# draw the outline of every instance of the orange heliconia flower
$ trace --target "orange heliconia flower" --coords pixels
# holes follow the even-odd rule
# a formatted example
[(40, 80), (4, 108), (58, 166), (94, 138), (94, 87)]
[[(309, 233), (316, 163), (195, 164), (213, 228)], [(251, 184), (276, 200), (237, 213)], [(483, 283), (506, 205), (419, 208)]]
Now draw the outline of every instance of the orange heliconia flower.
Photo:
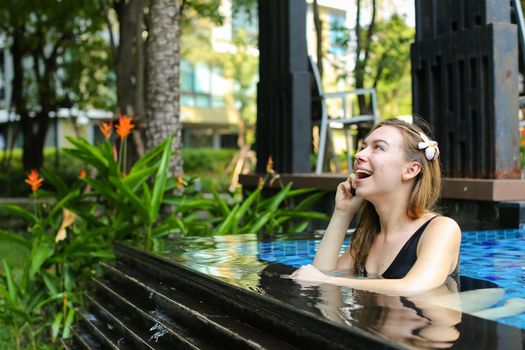
[(86, 171), (85, 168), (81, 168), (79, 176), (80, 179), (85, 179), (86, 175)]
[(99, 126), (99, 128), (101, 132), (106, 140), (109, 140), (110, 137), (112, 132), (113, 125), (113, 121), (112, 120), (108, 122), (102, 122)]
[(266, 169), (267, 173), (271, 173), (274, 172), (273, 165), (273, 160), (271, 155), (270, 155), (267, 162)]
[(188, 185), (188, 183), (183, 179), (183, 175), (180, 171), (176, 181), (176, 188), (179, 189), (183, 188), (183, 187)]
[(116, 127), (117, 133), (120, 136), (121, 140), (122, 140), (129, 135), (134, 126), (131, 122), (132, 122), (132, 117), (127, 116), (123, 115), (119, 115), (119, 123)]
[(39, 175), (38, 170), (34, 169), (28, 174), (28, 175), (25, 181), (25, 182), (31, 186), (33, 192), (36, 192), (41, 186), (43, 179), (38, 177)]

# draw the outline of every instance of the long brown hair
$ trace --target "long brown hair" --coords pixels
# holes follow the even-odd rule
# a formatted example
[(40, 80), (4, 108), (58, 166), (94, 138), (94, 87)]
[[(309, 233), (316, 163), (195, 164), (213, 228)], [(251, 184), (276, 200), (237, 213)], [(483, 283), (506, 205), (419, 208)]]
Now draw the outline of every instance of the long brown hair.
[[(439, 160), (435, 158), (431, 160), (426, 159), (424, 150), (420, 150), (418, 147), (419, 142), (423, 141), (420, 135), (421, 132), (431, 138), (430, 129), (424, 121), (418, 118), (414, 118), (414, 123), (410, 124), (399, 119), (387, 119), (382, 121), (373, 127), (369, 134), (383, 126), (392, 126), (401, 131), (404, 141), (404, 149), (407, 160), (416, 161), (421, 165), (421, 170), (416, 178), (410, 195), (407, 213), (409, 217), (414, 219), (419, 217), (432, 210), (439, 197), (441, 189), (441, 169)], [(361, 273), (365, 265), (373, 240), (380, 231), (380, 224), (379, 217), (372, 203), (366, 201), (362, 208), (359, 221), (351, 243), (351, 252), (354, 263), (354, 273)]]

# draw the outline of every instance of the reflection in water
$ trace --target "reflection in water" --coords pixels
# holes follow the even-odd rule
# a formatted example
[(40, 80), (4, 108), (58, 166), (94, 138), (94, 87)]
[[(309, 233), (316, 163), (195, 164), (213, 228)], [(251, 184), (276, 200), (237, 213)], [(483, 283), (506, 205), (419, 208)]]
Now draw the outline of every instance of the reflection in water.
[[(425, 302), (428, 297), (448, 293), (456, 294), (457, 286), (453, 283), (444, 286), (440, 289), (420, 298), (411, 298), (386, 295), (351, 289), (329, 284), (323, 284), (316, 286), (306, 286), (297, 284), (288, 279), (281, 278), (277, 280), (271, 270), (286, 274), (293, 270), (283, 265), (275, 264), (267, 267), (266, 273), (261, 276), (261, 288), (268, 294), (280, 300), (284, 300), (296, 307), (312, 311), (335, 323), (360, 328), (387, 340), (394, 342), (408, 348), (451, 348), (460, 338), (459, 326), (462, 320), (462, 313)], [(301, 294), (302, 298), (292, 297)]]
[[(231, 284), (270, 296), (287, 304), (314, 314), (335, 323), (359, 328), (408, 348), (448, 348), (478, 341), (469, 338), (468, 333), (462, 333), (462, 329), (481, 330), (482, 341), (487, 345), (497, 341), (497, 335), (492, 332), (496, 327), (487, 321), (469, 316), (467, 313), (486, 318), (497, 318), (499, 314), (509, 316), (509, 309), (498, 307), (491, 309), (502, 297), (504, 292), (493, 283), (485, 281), (462, 277), (457, 281), (451, 278), (441, 287), (421, 295), (409, 297), (392, 296), (361, 291), (328, 284), (314, 285), (300, 285), (289, 279), (280, 277), (289, 274), (296, 269), (289, 266), (277, 263), (269, 263), (258, 259), (258, 241), (255, 235), (198, 238), (182, 242), (166, 243), (164, 256), (174, 260), (200, 272), (216, 277)], [(523, 299), (515, 300), (510, 314), (516, 314)], [(483, 327), (489, 330), (483, 332)]]
[(458, 340), (460, 335), (457, 326), (461, 321), (461, 312), (451, 310), (409, 298), (357, 291), (351, 291), (337, 286), (323, 284), (318, 287), (323, 302), (318, 305), (324, 316), (333, 321), (347, 324), (364, 329), (379, 336), (411, 348), (449, 348)]
[[(257, 257), (257, 237), (254, 233), (249, 235), (235, 236), (231, 235), (225, 236), (201, 237), (182, 242), (178, 241), (169, 242), (164, 246), (165, 251), (163, 255), (168, 257), (193, 269), (208, 275), (216, 277), (232, 284), (258, 292), (264, 292), (258, 289), (259, 280), (259, 276), (267, 264), (260, 261)], [(238, 249), (242, 242), (242, 250)]]

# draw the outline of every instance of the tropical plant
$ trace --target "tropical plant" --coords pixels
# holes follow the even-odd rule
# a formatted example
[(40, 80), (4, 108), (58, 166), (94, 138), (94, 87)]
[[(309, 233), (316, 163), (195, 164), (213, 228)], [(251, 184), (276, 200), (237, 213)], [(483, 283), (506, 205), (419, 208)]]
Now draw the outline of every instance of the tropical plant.
[[(20, 253), (3, 255), (3, 272), (0, 276), (0, 316), (2, 323), (8, 327), (13, 346), (19, 348), (29, 345), (33, 348), (50, 335), (52, 340), (69, 337), (69, 327), (74, 319), (74, 306), (81, 304), (81, 293), (88, 279), (92, 276), (95, 265), (100, 259), (113, 259), (112, 244), (113, 240), (121, 240), (150, 249), (153, 229), (159, 217), (160, 208), (165, 191), (184, 184), (182, 177), (178, 180), (166, 178), (172, 142), (170, 138), (135, 163), (128, 173), (121, 169), (112, 144), (107, 139), (96, 147), (83, 140), (69, 139), (74, 147), (65, 151), (71, 156), (82, 160), (89, 171), (82, 171), (78, 180), (70, 188), (56, 175), (51, 172), (43, 172), (43, 177), (35, 170), (30, 173), (26, 181), (32, 187), (34, 202), (32, 208), (27, 209), (14, 205), (3, 205), (4, 209), (25, 219), (29, 224), (28, 231), (21, 234), (0, 230), (0, 251)], [(121, 141), (122, 150), (131, 127), (127, 121), (117, 127)], [(54, 191), (45, 191), (40, 188), (44, 177), (53, 187)]]
[[(308, 209), (325, 194), (321, 192), (316, 192), (312, 189), (292, 189), (292, 182), (282, 187), (278, 192), (271, 196), (263, 196), (264, 183), (269, 179), (268, 175), (265, 180), (261, 179), (258, 187), (241, 201), (235, 200), (230, 194), (220, 195), (213, 186), (209, 187), (211, 198), (206, 198), (202, 196), (188, 197), (166, 196), (164, 202), (175, 206), (175, 212), (161, 225), (157, 229), (158, 236), (166, 233), (161, 230), (169, 230), (187, 235), (216, 235), (254, 233), (279, 234), (285, 233), (302, 232), (306, 230), (311, 220), (328, 220), (327, 215)], [(292, 201), (297, 203), (293, 206)]]
[[(94, 255), (104, 256), (95, 241), (83, 244), (84, 237), (67, 246), (59, 245), (53, 233), (59, 233), (72, 223), (71, 214), (64, 207), (79, 196), (81, 184), (77, 183), (65, 196), (52, 205), (42, 200), (44, 193), (39, 191), (43, 180), (34, 169), (25, 181), (32, 187), (34, 201), (33, 212), (15, 205), (5, 205), (4, 208), (13, 214), (19, 215), (29, 222), (30, 228), (26, 234), (22, 235), (6, 231), (0, 231), (0, 244), (5, 252), (2, 263), (3, 273), (0, 278), (0, 317), (9, 330), (13, 345), (18, 349), (30, 345), (34, 350), (50, 329), (52, 342), (55, 342), (58, 336), (69, 337), (69, 327), (73, 321), (75, 313), (74, 309), (79, 297), (78, 288), (74, 284), (73, 273), (78, 278), (80, 274), (88, 275), (92, 269), (85, 270), (87, 265), (91, 269)], [(106, 256), (112, 256), (111, 251)]]

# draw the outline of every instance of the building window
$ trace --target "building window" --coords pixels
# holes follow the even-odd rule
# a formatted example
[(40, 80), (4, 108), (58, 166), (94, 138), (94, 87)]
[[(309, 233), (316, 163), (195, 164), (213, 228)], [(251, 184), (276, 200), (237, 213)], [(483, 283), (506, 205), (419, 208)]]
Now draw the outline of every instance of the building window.
[(181, 99), (181, 103), (183, 106), (203, 108), (223, 108), (225, 104), (224, 98), (224, 94), (228, 87), (219, 67), (211, 67), (205, 64), (200, 63), (195, 65), (183, 60), (181, 64), (181, 88), (182, 92)]
[(346, 34), (346, 30), (345, 24), (346, 18), (344, 14), (330, 14), (330, 46), (329, 50), (331, 54), (341, 56), (345, 54), (345, 50), (344, 43)]

